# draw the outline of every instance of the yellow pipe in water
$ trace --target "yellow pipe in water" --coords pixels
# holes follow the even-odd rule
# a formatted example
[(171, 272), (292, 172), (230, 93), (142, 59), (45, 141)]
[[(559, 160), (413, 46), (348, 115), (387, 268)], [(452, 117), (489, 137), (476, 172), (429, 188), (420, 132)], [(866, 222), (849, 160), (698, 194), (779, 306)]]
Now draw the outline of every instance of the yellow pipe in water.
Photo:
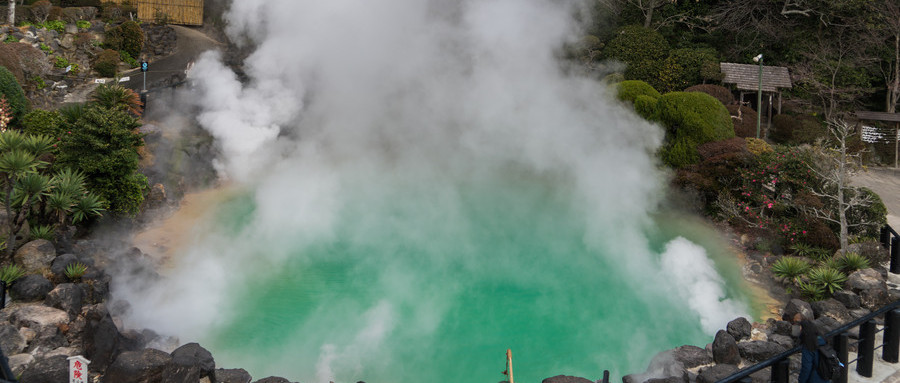
[(507, 349), (507, 369), (509, 377), (509, 383), (514, 383), (513, 372), (512, 358), (511, 349)]

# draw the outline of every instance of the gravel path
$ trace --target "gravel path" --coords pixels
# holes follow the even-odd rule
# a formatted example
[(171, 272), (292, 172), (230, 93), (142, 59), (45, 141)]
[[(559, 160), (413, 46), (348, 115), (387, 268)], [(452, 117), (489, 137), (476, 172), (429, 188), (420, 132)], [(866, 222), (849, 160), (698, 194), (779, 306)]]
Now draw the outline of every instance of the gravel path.
[(890, 168), (869, 168), (868, 171), (861, 172), (854, 177), (853, 182), (855, 185), (867, 187), (878, 193), (886, 206), (888, 213), (888, 222), (894, 229), (900, 229), (900, 169)]

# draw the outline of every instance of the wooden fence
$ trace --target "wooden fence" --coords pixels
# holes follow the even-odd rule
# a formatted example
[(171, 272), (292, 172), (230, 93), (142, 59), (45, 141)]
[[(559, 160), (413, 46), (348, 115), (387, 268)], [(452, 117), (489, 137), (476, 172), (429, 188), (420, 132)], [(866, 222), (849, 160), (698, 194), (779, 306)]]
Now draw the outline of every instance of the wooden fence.
[(160, 18), (164, 18), (168, 23), (186, 25), (203, 25), (203, 0), (110, 0), (118, 4), (127, 3), (133, 5), (137, 8), (139, 20), (150, 22), (158, 22)]

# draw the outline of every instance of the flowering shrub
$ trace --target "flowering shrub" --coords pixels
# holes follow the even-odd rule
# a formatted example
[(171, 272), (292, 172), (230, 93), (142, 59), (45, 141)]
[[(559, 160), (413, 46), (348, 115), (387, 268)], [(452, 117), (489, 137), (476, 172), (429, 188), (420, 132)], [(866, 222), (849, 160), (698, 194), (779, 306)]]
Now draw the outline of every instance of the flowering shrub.
[(11, 121), (12, 117), (12, 113), (9, 104), (4, 96), (0, 96), (0, 131), (6, 131), (7, 127)]

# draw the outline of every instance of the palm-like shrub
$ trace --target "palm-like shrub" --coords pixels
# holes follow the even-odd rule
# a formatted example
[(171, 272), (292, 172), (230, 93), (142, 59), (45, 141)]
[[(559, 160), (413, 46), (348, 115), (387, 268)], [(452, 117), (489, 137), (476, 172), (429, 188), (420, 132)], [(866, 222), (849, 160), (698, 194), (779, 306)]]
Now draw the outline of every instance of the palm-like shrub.
[(67, 104), (61, 107), (58, 111), (65, 121), (69, 123), (73, 123), (81, 119), (87, 110), (87, 105), (83, 103), (73, 103), (71, 104)]
[(87, 266), (80, 262), (75, 262), (67, 265), (64, 272), (65, 276), (71, 280), (77, 280), (81, 278), (85, 273), (87, 269)]
[(824, 299), (825, 295), (825, 290), (822, 286), (812, 282), (807, 282), (799, 281), (798, 286), (799, 290), (802, 296), (812, 301), (818, 301)]
[(870, 266), (869, 261), (867, 258), (857, 253), (852, 252), (848, 252), (839, 258), (841, 269), (842, 270), (848, 273), (852, 273), (854, 271), (867, 268)]
[(821, 266), (823, 267), (818, 267), (810, 271), (808, 275), (810, 283), (820, 286), (830, 294), (841, 289), (844, 282), (846, 282), (847, 278), (846, 274), (838, 270), (828, 267)]
[(112, 84), (102, 84), (95, 89), (91, 96), (91, 101), (100, 106), (111, 109), (122, 108), (134, 114), (140, 116), (142, 109), (142, 104), (139, 95), (130, 89), (118, 84), (110, 83)]
[(782, 257), (775, 262), (772, 266), (772, 272), (778, 277), (788, 281), (793, 281), (810, 270), (811, 266), (805, 259), (796, 257)]
[(44, 239), (50, 241), (54, 241), (54, 231), (52, 226), (46, 225), (39, 225), (31, 229), (31, 235), (32, 239)]
[(72, 222), (77, 223), (88, 219), (95, 216), (100, 216), (106, 207), (106, 202), (100, 197), (92, 193), (88, 193), (78, 200), (72, 208)]
[(10, 264), (0, 268), (0, 281), (4, 281), (8, 285), (12, 284), (16, 280), (24, 276), (25, 272), (15, 264)]

